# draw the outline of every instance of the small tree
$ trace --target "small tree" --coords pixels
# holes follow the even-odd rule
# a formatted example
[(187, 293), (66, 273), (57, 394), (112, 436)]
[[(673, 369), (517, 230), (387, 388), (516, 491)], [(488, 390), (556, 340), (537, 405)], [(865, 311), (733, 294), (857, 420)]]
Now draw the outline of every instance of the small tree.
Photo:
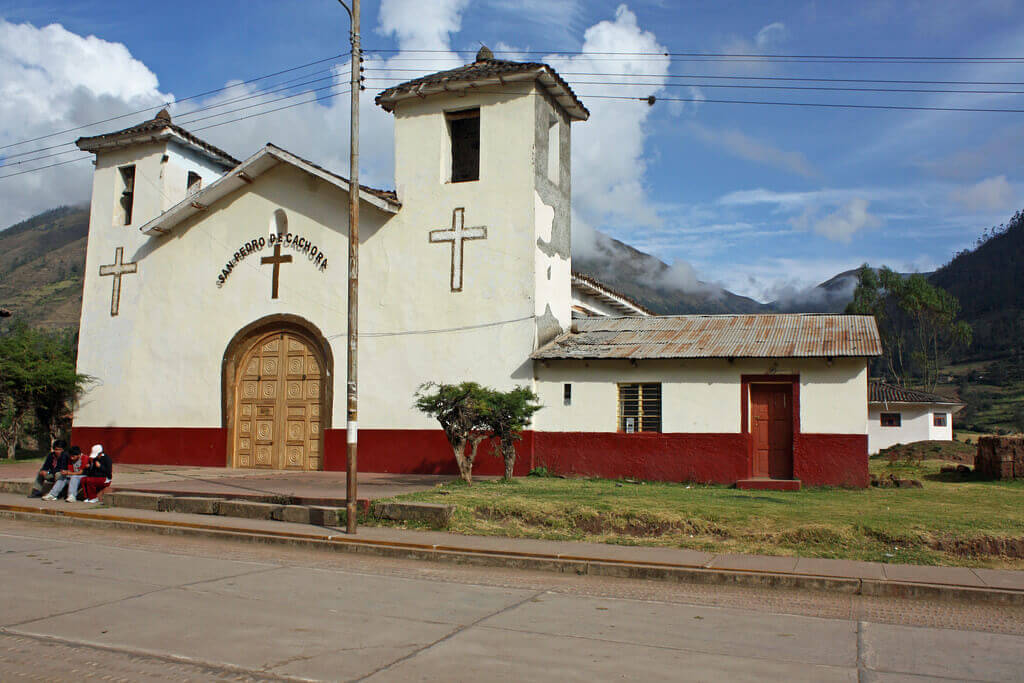
[(542, 407), (533, 391), (525, 387), (518, 387), (507, 392), (489, 391), (487, 409), (484, 420), (496, 443), (497, 450), (504, 462), (504, 480), (511, 481), (516, 458), (515, 443), (521, 439), (521, 433), (530, 423), (532, 416)]
[(414, 406), (420, 411), (437, 419), (446, 435), (456, 460), (461, 478), (468, 484), (472, 486), (472, 470), (479, 444), (489, 436), (485, 419), (491, 391), (474, 382), (464, 382), (458, 385), (430, 382), (421, 385), (415, 394)]
[(54, 424), (58, 424), (90, 378), (75, 372), (73, 353), (64, 336), (59, 333), (48, 333), (30, 328), (19, 320), (8, 333), (0, 336), (0, 440), (5, 444), (8, 459), (14, 459), (16, 446), (21, 436), (26, 417), (34, 410), (41, 410), (39, 417), (47, 421), (47, 435), (52, 434)]

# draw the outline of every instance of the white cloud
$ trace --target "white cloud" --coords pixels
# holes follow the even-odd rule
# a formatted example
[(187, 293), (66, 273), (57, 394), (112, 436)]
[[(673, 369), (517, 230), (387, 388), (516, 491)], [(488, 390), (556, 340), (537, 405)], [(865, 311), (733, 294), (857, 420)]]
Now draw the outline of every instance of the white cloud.
[(715, 129), (693, 121), (689, 128), (699, 139), (708, 144), (721, 148), (737, 157), (794, 173), (809, 178), (819, 176), (818, 172), (804, 155), (799, 152), (783, 150), (770, 144), (755, 139), (738, 130), (732, 129)]
[(402, 49), (437, 50), (450, 50), (449, 36), (461, 29), (461, 15), (469, 0), (433, 0), (426, 2), (419, 0), (381, 0), (379, 12), (377, 32), (382, 35), (394, 35)]
[[(573, 125), (573, 147), (574, 251), (586, 250), (593, 245), (591, 226), (622, 224), (633, 227), (656, 226), (662, 221), (650, 202), (645, 183), (646, 163), (643, 150), (649, 133), (646, 125), (651, 109), (641, 102), (628, 100), (586, 99), (587, 86), (581, 81), (571, 83), (592, 113), (589, 121)], [(667, 51), (652, 33), (638, 26), (637, 16), (624, 5), (619, 5), (612, 20), (600, 21), (585, 31), (581, 54), (573, 56), (549, 55), (544, 60), (560, 72), (594, 72), (628, 76), (632, 74), (656, 74), (656, 78), (645, 78), (643, 84), (620, 87), (616, 94), (640, 98), (658, 93), (665, 81), (670, 62), (668, 56), (606, 61), (596, 53), (621, 52), (658, 53)]]
[(838, 207), (833, 211), (822, 216), (816, 216), (814, 211), (808, 207), (803, 214), (791, 220), (791, 224), (797, 229), (810, 230), (831, 240), (849, 243), (856, 232), (880, 226), (882, 220), (868, 212), (869, 201), (862, 198), (855, 198)]
[[(125, 45), (73, 34), (57, 24), (40, 28), (27, 24), (14, 24), (0, 19), (0, 145), (6, 145), (148, 107), (156, 107), (173, 97), (159, 91), (157, 78), (144, 64), (133, 58)], [(57, 204), (87, 201), (92, 168), (86, 160), (71, 163), (0, 180), (0, 204), (4, 209), (2, 228)], [(79, 134), (89, 135), (136, 122), (131, 118), (107, 124), (104, 130), (94, 128), (0, 150), (0, 176), (76, 158), (83, 155), (71, 145), (28, 155), (23, 153), (73, 140)], [(31, 159), (64, 151), (69, 153), (35, 161)]]
[(956, 188), (952, 191), (950, 198), (971, 210), (982, 210), (993, 211), (1013, 207), (1017, 199), (1017, 193), (1004, 175), (999, 175), (981, 181), (972, 185)]
[(765, 49), (775, 46), (785, 41), (788, 37), (788, 32), (784, 22), (774, 22), (765, 26), (759, 30), (755, 37), (755, 43), (758, 48)]

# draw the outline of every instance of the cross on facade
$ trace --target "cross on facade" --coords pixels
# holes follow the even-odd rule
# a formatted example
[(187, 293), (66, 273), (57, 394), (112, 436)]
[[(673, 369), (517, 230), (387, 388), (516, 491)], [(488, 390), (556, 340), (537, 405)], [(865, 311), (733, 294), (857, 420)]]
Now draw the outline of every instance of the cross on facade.
[(462, 292), (463, 282), (463, 249), (465, 240), (487, 239), (487, 228), (483, 226), (477, 226), (466, 228), (464, 224), (464, 208), (460, 207), (453, 210), (452, 221), (452, 228), (448, 230), (431, 230), (429, 236), (430, 243), (451, 242), (451, 292)]
[(272, 285), (272, 299), (278, 299), (279, 281), (279, 271), (281, 263), (289, 263), (293, 260), (291, 255), (281, 255), (281, 246), (279, 241), (274, 246), (274, 256), (261, 257), (261, 264), (273, 264)]
[(114, 264), (101, 265), (99, 271), (99, 276), (113, 276), (113, 283), (110, 315), (113, 317), (118, 315), (121, 286), (121, 277), (125, 274), (132, 274), (137, 273), (137, 262), (122, 263), (123, 251), (123, 247), (116, 247)]

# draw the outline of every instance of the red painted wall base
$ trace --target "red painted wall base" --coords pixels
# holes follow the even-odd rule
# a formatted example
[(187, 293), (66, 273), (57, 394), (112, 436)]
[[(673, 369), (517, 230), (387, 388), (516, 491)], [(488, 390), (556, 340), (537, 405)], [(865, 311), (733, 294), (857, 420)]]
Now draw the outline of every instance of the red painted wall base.
[(225, 467), (227, 463), (226, 444), (226, 430), (219, 428), (154, 428), (132, 427), (77, 427), (72, 428), (72, 443), (81, 447), (87, 453), (93, 444), (101, 444), (115, 463)]
[[(750, 477), (747, 434), (644, 434), (548, 432), (525, 432), (517, 447), (516, 476), (523, 476), (536, 466), (543, 466), (556, 474), (669, 481), (731, 484)], [(85, 450), (100, 442), (116, 463), (156, 464), (225, 467), (227, 462), (225, 429), (211, 428), (74, 427), (71, 441)], [(366, 430), (359, 432), (359, 471), (369, 472), (436, 474), (458, 474), (454, 459), (442, 430)], [(869, 483), (866, 434), (802, 434), (794, 434), (794, 477), (807, 486), (866, 487)], [(346, 464), (346, 434), (344, 429), (328, 429), (324, 437), (324, 470), (344, 471)], [(493, 455), (490, 443), (484, 442), (478, 451), (474, 472), (481, 475), (502, 475), (504, 466), (501, 459)]]

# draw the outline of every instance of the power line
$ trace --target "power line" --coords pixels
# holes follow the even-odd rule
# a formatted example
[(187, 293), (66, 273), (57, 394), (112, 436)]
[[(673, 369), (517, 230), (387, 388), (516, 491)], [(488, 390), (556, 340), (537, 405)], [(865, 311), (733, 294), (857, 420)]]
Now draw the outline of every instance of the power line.
[(0, 146), (0, 150), (56, 136), (150, 111), (174, 104), (202, 97), (233, 88), (287, 73), (349, 55), (349, 53), (342, 53), (301, 65), (285, 69), (196, 94), (158, 105), (149, 106), (138, 110), (47, 134)]
[[(215, 104), (211, 104), (186, 112), (174, 115), (176, 117), (185, 117), (203, 112), (218, 109), (229, 104), (235, 103), (259, 97), (263, 97), (267, 95), (324, 81), (335, 78), (333, 74), (301, 83), (294, 83), (294, 81), (333, 70), (333, 68), (317, 71), (305, 74), (297, 79), (291, 79), (282, 83), (275, 83), (273, 89), (260, 90), (250, 95), (246, 95), (232, 98)], [(57, 150), (57, 148), (70, 146), (76, 143), (72, 141), (37, 148), (28, 152), (22, 152), (11, 155), (7, 155), (2, 166), (15, 166), (19, 164), (23, 164), (74, 152), (74, 150), (65, 151), (12, 163), (6, 163), (6, 159), (14, 159), (52, 150)], [(240, 111), (247, 108), (241, 108), (238, 110), (232, 110), (229, 112), (223, 112), (212, 116), (220, 116), (224, 114), (229, 114)], [(196, 119), (189, 121), (178, 122), (180, 123), (194, 123), (205, 119)], [(258, 106), (269, 102), (258, 102), (255, 104), (249, 106)], [(271, 102), (276, 101), (280, 101), (280, 99), (272, 99)], [(304, 92), (310, 92), (309, 89)]]
[[(799, 54), (764, 53), (723, 53), (692, 51), (577, 51), (551, 50), (492, 50), (496, 54), (528, 55), (533, 54), (558, 56), (563, 55), (588, 56), (594, 55), (624, 57), (645, 56), (694, 57), (692, 58), (759, 60), (839, 60), (855, 63), (861, 62), (874, 63), (878, 62), (919, 63), (935, 62), (942, 63), (1024, 63), (1024, 56), (989, 56), (985, 57), (965, 56), (937, 56), (857, 55)], [(364, 53), (419, 53), (449, 55), (459, 50), (417, 49), (381, 49), (365, 49)]]
[[(824, 78), (768, 76), (713, 75), (709, 74), (654, 74), (610, 72), (586, 72), (558, 71), (561, 76), (626, 76), (676, 79), (681, 78), (694, 79), (699, 78), (711, 80), (744, 80), (769, 81), (826, 82), (866, 83), (942, 85), (986, 85), (997, 86), (1024, 85), (1024, 81), (966, 81), (932, 80), (878, 79)], [(384, 67), (367, 67), (363, 71), (404, 72), (423, 73), (423, 69), (394, 68)]]
[[(257, 117), (300, 106), (317, 102), (325, 101), (344, 94), (348, 94), (350, 89), (325, 95), (319, 96), (313, 99), (284, 106), (261, 112), (250, 114), (226, 121), (205, 126), (193, 130), (200, 131), (225, 125), (251, 118)], [(88, 159), (93, 156), (88, 154), (77, 158), (1, 175), (0, 179), (8, 178)], [(249, 109), (264, 105), (269, 103), (260, 103), (243, 109)], [(308, 91), (300, 94), (308, 94), (316, 91)], [(332, 88), (337, 86), (329, 86)]]

